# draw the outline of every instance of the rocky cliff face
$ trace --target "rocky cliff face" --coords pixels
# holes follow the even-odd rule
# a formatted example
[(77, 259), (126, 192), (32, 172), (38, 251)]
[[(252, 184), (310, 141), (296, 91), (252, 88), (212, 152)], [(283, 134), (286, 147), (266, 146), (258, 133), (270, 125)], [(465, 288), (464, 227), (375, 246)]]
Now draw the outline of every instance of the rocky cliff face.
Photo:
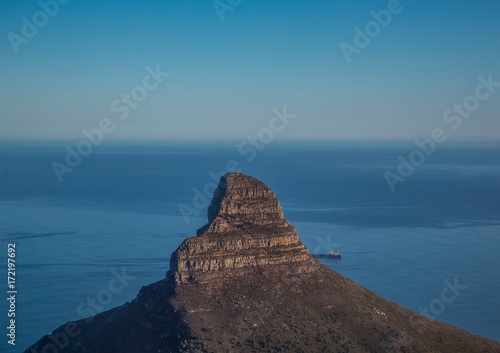
[(222, 178), (208, 211), (208, 224), (197, 232), (197, 236), (185, 240), (171, 256), (170, 267), (165, 279), (143, 288), (132, 302), (90, 318), (65, 324), (36, 343), (25, 352), (101, 353), (224, 352), (388, 352), (500, 352), (500, 343), (485, 339), (448, 325), (431, 320), (384, 299), (322, 265), (309, 255), (292, 225), (284, 219), (280, 203), (270, 188), (259, 180), (242, 174), (230, 173)]
[(296, 230), (284, 217), (281, 206), (273, 191), (266, 185), (255, 178), (237, 173), (231, 173), (221, 178), (208, 212), (208, 224), (198, 231), (198, 236), (185, 240), (171, 257), (170, 270), (177, 283), (207, 283), (217, 278), (243, 275), (249, 268), (262, 267), (287, 263), (301, 264), (296, 268), (303, 272), (313, 271), (312, 261), (306, 248), (299, 239)]

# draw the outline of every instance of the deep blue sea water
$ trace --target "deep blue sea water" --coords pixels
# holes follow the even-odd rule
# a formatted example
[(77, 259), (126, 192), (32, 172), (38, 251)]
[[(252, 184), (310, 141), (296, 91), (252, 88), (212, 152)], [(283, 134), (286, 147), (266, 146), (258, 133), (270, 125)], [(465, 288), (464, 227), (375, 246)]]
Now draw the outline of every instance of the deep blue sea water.
[[(274, 142), (261, 151), (253, 161), (247, 161), (248, 155), (239, 155), (235, 142), (141, 141), (110, 142), (97, 148), (60, 183), (51, 168), (52, 161), (64, 162), (67, 141), (0, 142), (0, 260), (4, 265), (0, 275), (0, 288), (4, 297), (7, 290), (7, 243), (16, 242), (17, 335), (15, 348), (7, 344), (7, 330), (2, 328), (0, 352), (21, 352), (41, 337), (67, 321), (78, 319), (93, 310), (87, 301), (102, 296), (98, 310), (106, 310), (133, 299), (141, 287), (164, 277), (171, 254), (184, 238), (194, 235), (206, 220), (206, 201), (203, 190), (211, 191), (212, 173), (219, 175), (226, 170), (228, 161), (235, 161), (242, 171), (257, 177), (271, 186), (281, 201), (287, 218), (297, 227), (300, 237), (312, 252), (326, 252), (339, 247), (343, 258), (336, 262), (325, 260), (325, 264), (371, 290), (412, 310), (434, 307), (430, 314), (439, 320), (496, 340), (500, 337), (500, 143), (487, 142), (445, 143), (392, 193), (382, 174), (397, 167), (399, 155), (407, 156), (416, 146), (409, 142)], [(103, 294), (116, 274), (124, 271), (127, 277), (124, 288), (108, 298)], [(444, 304), (440, 297), (447, 284), (456, 282), (461, 286), (458, 295)], [(0, 307), (0, 327), (7, 327), (7, 300), (2, 300)], [(199, 214), (184, 217), (178, 209), (181, 203)]]

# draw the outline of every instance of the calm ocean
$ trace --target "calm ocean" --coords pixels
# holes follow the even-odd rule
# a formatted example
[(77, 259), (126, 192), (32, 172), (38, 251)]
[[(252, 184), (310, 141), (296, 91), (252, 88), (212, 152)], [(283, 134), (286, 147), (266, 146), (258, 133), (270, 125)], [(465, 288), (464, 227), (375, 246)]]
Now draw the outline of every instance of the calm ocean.
[[(487, 142), (448, 143), (441, 145), (393, 194), (384, 179), (384, 171), (397, 169), (399, 154), (406, 158), (416, 145), (407, 142), (273, 142), (249, 161), (250, 154), (239, 155), (235, 142), (110, 142), (97, 148), (59, 182), (51, 167), (53, 161), (64, 162), (67, 142), (0, 142), (0, 261), (4, 264), (0, 282), (3, 296), (7, 296), (7, 243), (16, 243), (16, 313), (17, 335), (15, 348), (7, 344), (7, 300), (0, 303), (1, 352), (21, 352), (41, 337), (67, 321), (79, 319), (95, 311), (106, 310), (133, 299), (141, 287), (163, 278), (168, 268), (169, 256), (185, 237), (191, 236), (205, 223), (208, 198), (204, 194), (212, 191), (213, 173), (216, 177), (226, 170), (228, 162), (271, 185), (282, 203), (286, 217), (297, 227), (300, 237), (312, 252), (327, 252), (334, 248), (340, 248), (342, 259), (336, 262), (324, 261), (330, 267), (384, 297), (416, 311), (425, 309), (436, 319), (492, 339), (500, 340), (500, 143)], [(112, 280), (115, 294), (109, 291)]]

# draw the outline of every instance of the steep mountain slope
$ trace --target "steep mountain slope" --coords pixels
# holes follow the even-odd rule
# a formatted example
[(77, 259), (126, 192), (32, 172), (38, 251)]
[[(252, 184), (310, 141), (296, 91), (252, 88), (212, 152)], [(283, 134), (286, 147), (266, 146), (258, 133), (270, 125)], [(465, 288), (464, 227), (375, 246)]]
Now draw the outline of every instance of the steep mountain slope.
[(259, 180), (239, 173), (229, 173), (222, 178), (208, 211), (208, 224), (199, 230), (197, 236), (185, 240), (171, 256), (170, 267), (165, 279), (143, 288), (134, 301), (88, 319), (66, 324), (44, 337), (25, 352), (119, 353), (162, 352), (444, 352), (500, 352), (500, 343), (470, 334), (455, 327), (431, 320), (384, 299), (324, 266), (312, 257), (299, 239), (295, 228), (285, 219), (279, 202), (271, 189)]

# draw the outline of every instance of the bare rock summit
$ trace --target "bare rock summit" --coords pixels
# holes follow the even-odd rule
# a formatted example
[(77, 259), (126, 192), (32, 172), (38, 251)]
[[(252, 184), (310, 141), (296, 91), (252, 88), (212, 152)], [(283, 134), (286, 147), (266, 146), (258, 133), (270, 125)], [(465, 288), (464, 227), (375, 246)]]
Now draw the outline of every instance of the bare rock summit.
[(187, 239), (171, 254), (170, 267), (163, 280), (143, 287), (133, 301), (95, 316), (63, 325), (28, 348), (24, 353), (144, 353), (191, 352), (195, 353), (306, 352), (365, 352), (434, 353), (467, 352), (500, 353), (500, 343), (471, 334), (463, 330), (422, 316), (379, 296), (321, 264), (311, 256), (299, 238), (296, 230), (284, 217), (281, 206), (274, 192), (264, 183), (250, 176), (238, 173), (230, 173), (222, 177), (208, 211), (208, 223), (198, 231), (196, 236)]
[(299, 239), (296, 229), (284, 217), (281, 206), (273, 191), (266, 185), (257, 179), (240, 173), (230, 173), (221, 178), (220, 182), (208, 211), (208, 224), (197, 232), (198, 236), (186, 239), (172, 255), (170, 265), (170, 274), (175, 276), (176, 283), (214, 283), (223, 278), (241, 276), (249, 270), (280, 264), (294, 264), (297, 271), (307, 272), (313, 270), (315, 265), (306, 248)]

